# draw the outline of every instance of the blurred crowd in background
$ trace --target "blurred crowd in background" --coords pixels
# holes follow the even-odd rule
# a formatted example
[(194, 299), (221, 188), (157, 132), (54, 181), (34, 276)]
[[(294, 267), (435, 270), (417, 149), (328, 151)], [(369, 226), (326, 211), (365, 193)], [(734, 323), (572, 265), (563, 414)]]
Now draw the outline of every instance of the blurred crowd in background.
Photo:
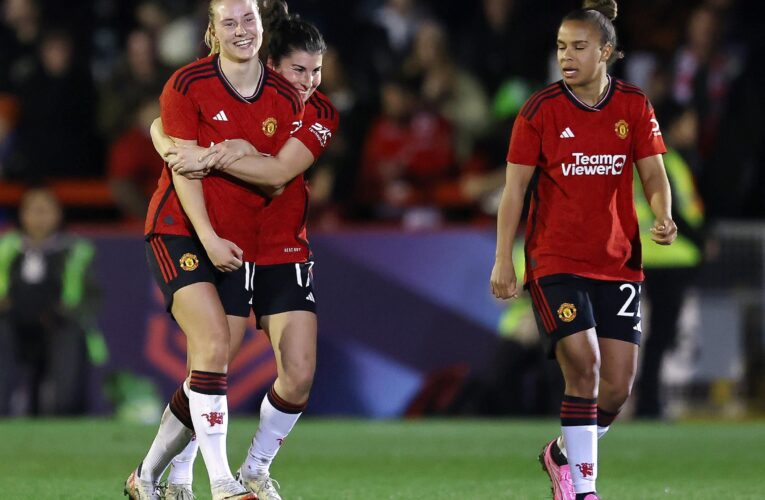
[[(330, 47), (324, 58), (322, 89), (341, 112), (341, 128), (330, 149), (311, 170), (313, 228), (376, 221), (412, 228), (434, 227), (446, 223), (492, 221), (504, 180), (504, 159), (514, 116), (531, 92), (559, 77), (554, 57), (556, 31), (562, 15), (581, 4), (577, 1), (483, 0), (460, 2), (453, 0), (290, 0), (290, 9), (319, 26)], [(148, 133), (151, 120), (159, 115), (158, 96), (173, 70), (208, 53), (202, 41), (207, 21), (207, 0), (82, 0), (74, 3), (49, 0), (3, 0), (0, 29), (0, 177), (4, 183), (41, 179), (97, 179), (108, 187), (113, 204), (110, 210), (85, 210), (81, 218), (140, 221), (163, 164), (153, 150)], [(763, 41), (757, 17), (750, 14), (755, 1), (719, 0), (687, 1), (647, 0), (620, 3), (616, 26), (626, 58), (612, 67), (612, 73), (645, 89), (656, 108), (660, 123), (671, 110), (686, 112), (684, 140), (677, 147), (692, 169), (710, 221), (722, 218), (752, 218), (764, 216), (763, 130), (758, 121), (763, 102), (758, 86), (763, 66), (754, 58)]]

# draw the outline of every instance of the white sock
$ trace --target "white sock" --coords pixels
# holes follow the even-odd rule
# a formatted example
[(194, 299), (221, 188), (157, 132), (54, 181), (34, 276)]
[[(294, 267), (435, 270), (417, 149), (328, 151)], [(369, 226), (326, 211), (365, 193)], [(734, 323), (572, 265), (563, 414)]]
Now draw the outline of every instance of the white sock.
[(187, 444), (193, 432), (178, 420), (167, 405), (163, 413), (157, 434), (147, 454), (142, 463), (140, 474), (140, 478), (145, 481), (158, 482), (167, 466), (175, 455)]
[(597, 434), (596, 425), (580, 425), (578, 426), (562, 426), (562, 432), (567, 448), (567, 455), (574, 487), (576, 493), (584, 493), (597, 491), (595, 486), (597, 475)]
[[(565, 441), (562, 435), (557, 438), (557, 445), (564, 457), (568, 458), (567, 452), (565, 446)], [(607, 433), (610, 428), (610, 426), (605, 427), (599, 426), (597, 428), (597, 438), (599, 439), (603, 437)]]
[(191, 440), (185, 448), (177, 455), (173, 458), (168, 476), (168, 482), (174, 484), (193, 484), (193, 468), (199, 447), (195, 436), (192, 435)]
[(303, 412), (289, 413), (278, 410), (271, 402), (268, 394), (262, 401), (260, 412), (260, 421), (258, 429), (253, 439), (242, 469), (250, 476), (258, 474), (268, 473), (270, 466), (284, 441)]
[(228, 462), (226, 451), (226, 442), (228, 422), (228, 413), (226, 391), (226, 374), (192, 371), (189, 398), (190, 413), (194, 427), (197, 441), (202, 454), (209, 477), (211, 483), (217, 480), (233, 478)]

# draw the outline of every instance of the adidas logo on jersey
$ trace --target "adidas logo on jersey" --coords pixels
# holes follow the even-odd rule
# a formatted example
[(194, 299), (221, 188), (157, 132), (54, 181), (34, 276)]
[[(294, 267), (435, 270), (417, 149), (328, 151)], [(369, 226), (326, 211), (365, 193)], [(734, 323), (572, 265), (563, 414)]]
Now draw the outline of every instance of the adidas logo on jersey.
[(315, 303), (315, 299), (312, 293), (313, 292), (308, 292), (310, 293), (306, 296), (306, 300), (310, 301)]
[(559, 137), (562, 138), (574, 138), (575, 136), (571, 129), (568, 127), (566, 127), (560, 135)]
[(227, 116), (223, 110), (220, 110), (213, 118), (213, 120), (218, 121), (229, 121)]

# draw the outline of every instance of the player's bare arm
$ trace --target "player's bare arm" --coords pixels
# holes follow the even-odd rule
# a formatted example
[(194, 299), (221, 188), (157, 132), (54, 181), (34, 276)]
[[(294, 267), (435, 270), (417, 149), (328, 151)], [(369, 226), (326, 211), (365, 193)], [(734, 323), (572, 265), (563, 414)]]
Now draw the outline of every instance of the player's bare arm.
[(491, 290), (494, 296), (500, 299), (517, 298), (520, 292), (512, 258), (512, 248), (522, 212), (526, 190), (535, 170), (535, 167), (508, 163), (506, 171), (506, 182), (502, 195), (498, 211), (497, 228), (497, 244), (495, 262), (491, 275), (490, 282)]
[(214, 145), (207, 149), (200, 161), (206, 168), (211, 169), (226, 170), (230, 165), (246, 156), (262, 155), (252, 144), (243, 139), (231, 139)]
[[(174, 186), (180, 202), (194, 229), (214, 266), (221, 271), (233, 271), (242, 266), (243, 251), (234, 243), (219, 237), (214, 230), (207, 213), (201, 181), (196, 179), (189, 179), (174, 172), (172, 176)], [(181, 146), (196, 146), (196, 141), (183, 140), (170, 137), (172, 141)]]
[(663, 245), (670, 245), (677, 236), (677, 228), (672, 218), (671, 211), (671, 196), (670, 185), (666, 173), (661, 155), (654, 155), (638, 160), (636, 164), (646, 198), (650, 205), (655, 217), (654, 225), (651, 229), (653, 242)]
[(153, 146), (160, 156), (167, 162), (169, 167), (175, 171), (182, 169), (188, 172), (183, 175), (190, 179), (200, 179), (204, 177), (209, 173), (209, 169), (204, 166), (199, 160), (200, 156), (205, 152), (205, 148), (200, 147), (195, 142), (193, 145), (187, 144), (178, 144), (169, 136), (165, 133), (162, 125), (161, 118), (156, 118), (152, 123), (150, 130)]
[[(300, 140), (290, 137), (274, 158), (257, 154), (244, 156), (224, 168), (215, 165), (216, 169), (224, 170), (228, 174), (251, 184), (279, 188), (309, 168), (315, 161), (313, 153)], [(214, 149), (217, 145), (208, 149), (206, 156), (212, 158), (215, 154)]]

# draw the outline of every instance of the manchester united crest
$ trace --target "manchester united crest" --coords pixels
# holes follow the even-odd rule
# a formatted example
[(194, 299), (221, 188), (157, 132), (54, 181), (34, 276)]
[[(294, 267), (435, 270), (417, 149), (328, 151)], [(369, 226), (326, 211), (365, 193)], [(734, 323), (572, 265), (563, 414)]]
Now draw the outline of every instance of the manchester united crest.
[(557, 311), (558, 317), (564, 322), (568, 323), (572, 321), (576, 318), (577, 311), (575, 306), (570, 303), (564, 303), (560, 305)]
[(198, 268), (199, 262), (197, 256), (191, 253), (185, 253), (180, 259), (180, 267), (185, 271), (192, 271)]
[(275, 133), (277, 129), (277, 123), (276, 118), (270, 117), (263, 121), (262, 126), (263, 133), (268, 137), (272, 137)]
[(615, 132), (617, 136), (621, 139), (625, 139), (629, 132), (629, 128), (628, 123), (624, 120), (619, 120), (615, 125)]

